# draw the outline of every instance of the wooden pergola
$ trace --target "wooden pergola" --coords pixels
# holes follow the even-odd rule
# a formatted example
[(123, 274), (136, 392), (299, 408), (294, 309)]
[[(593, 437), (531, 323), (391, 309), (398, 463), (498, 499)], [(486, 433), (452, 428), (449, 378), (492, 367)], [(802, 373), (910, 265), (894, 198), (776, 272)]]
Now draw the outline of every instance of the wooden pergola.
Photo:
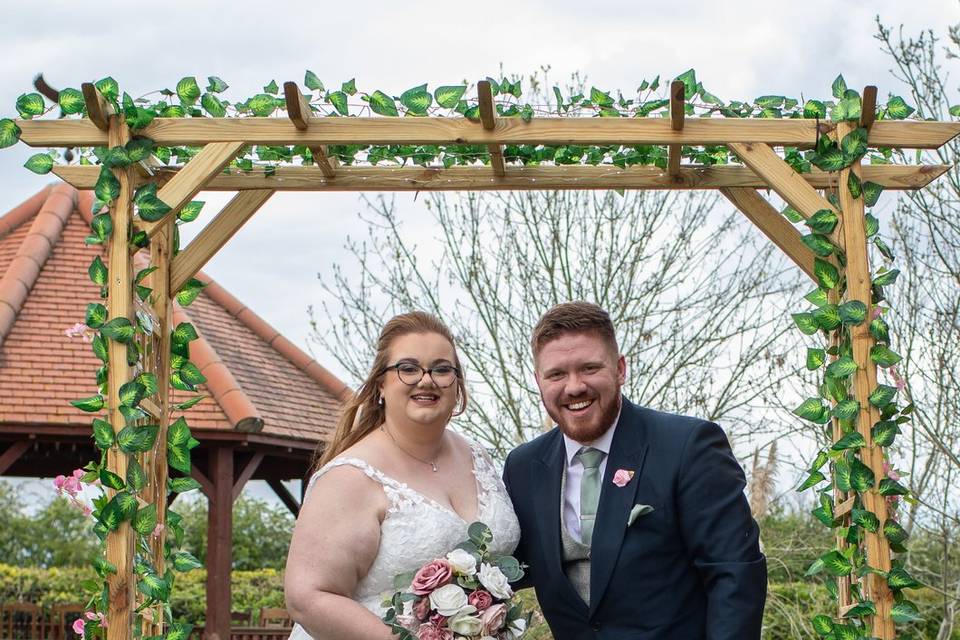
[[(287, 117), (156, 119), (138, 133), (160, 146), (190, 145), (203, 148), (184, 166), (168, 167), (148, 162), (112, 170), (120, 183), (119, 195), (111, 206), (113, 233), (109, 246), (108, 317), (133, 318), (135, 303), (132, 259), (127, 240), (133, 230), (144, 230), (150, 239), (153, 295), (149, 305), (161, 329), (145, 351), (150, 356), (143, 370), (157, 373), (160, 392), (145, 407), (162, 429), (152, 452), (142, 455), (149, 482), (142, 498), (157, 505), (161, 520), (166, 497), (167, 469), (164, 431), (168, 423), (171, 298), (276, 191), (402, 191), (605, 189), (718, 189), (816, 283), (816, 257), (795, 228), (760, 193), (773, 190), (805, 219), (825, 209), (838, 215), (839, 223), (827, 237), (846, 254), (845, 265), (826, 257), (847, 279), (846, 299), (863, 301), (871, 311), (871, 276), (866, 240), (864, 199), (850, 192), (850, 175), (892, 189), (920, 189), (949, 169), (942, 165), (865, 165), (859, 160), (838, 172), (797, 173), (777, 151), (777, 147), (813, 148), (822, 135), (839, 140), (859, 127), (867, 129), (870, 148), (936, 149), (960, 133), (960, 122), (875, 120), (876, 87), (865, 88), (860, 120), (834, 122), (810, 119), (685, 118), (683, 82), (670, 86), (670, 118), (616, 118), (536, 117), (529, 121), (497, 116), (489, 83), (478, 83), (479, 121), (450, 117), (317, 117), (295, 83), (284, 84)], [(37, 147), (115, 147), (131, 140), (130, 129), (93, 85), (83, 85), (88, 118), (77, 120), (17, 120), (24, 143)], [(560, 166), (521, 167), (504, 163), (504, 145), (668, 145), (668, 167)], [(444, 168), (421, 167), (339, 166), (326, 146), (355, 144), (485, 145), (489, 153), (484, 165)], [(129, 640), (135, 606), (134, 533), (126, 521), (107, 538), (107, 559), (119, 570), (109, 577), (109, 640)], [(877, 371), (869, 356), (874, 341), (866, 323), (851, 327), (854, 358), (859, 365), (852, 384), (860, 405), (857, 429), (866, 441), (859, 455), (878, 480), (885, 477), (882, 449), (872, 443), (871, 430), (881, 412), (866, 399), (877, 385)], [(170, 252), (176, 213), (203, 189), (239, 192), (196, 238), (175, 257)], [(251, 145), (303, 145), (310, 149), (316, 166), (282, 166), (273, 171), (225, 169), (238, 154)], [(890, 545), (881, 528), (887, 517), (887, 504), (875, 484), (862, 494), (863, 506), (879, 518), (881, 529), (865, 533), (867, 565), (885, 572), (891, 569)], [(893, 595), (883, 576), (869, 572), (862, 580), (862, 591), (877, 607), (870, 619), (873, 636), (887, 640), (895, 637), (892, 615)], [(118, 391), (136, 372), (127, 363), (125, 346), (111, 339), (108, 406), (115, 431), (124, 423)], [(683, 146), (724, 145), (743, 162), (742, 166), (694, 166), (681, 163)], [(158, 182), (157, 197), (171, 209), (161, 220), (147, 221), (134, 216), (133, 190), (148, 182)], [(54, 173), (79, 189), (94, 188), (101, 169), (96, 166), (58, 166)], [(851, 589), (857, 577), (839, 577), (840, 618), (856, 606)], [(858, 495), (835, 490), (834, 516), (849, 519)], [(113, 447), (108, 454), (108, 468), (124, 478), (129, 457)], [(207, 630), (226, 640), (229, 611), (223, 611), (220, 618), (207, 620)], [(163, 574), (163, 539), (152, 542), (157, 574)], [(835, 441), (843, 435), (837, 419), (832, 420)], [(144, 636), (160, 633), (159, 625), (144, 629)], [(838, 208), (825, 196), (829, 190), (838, 197)], [(834, 290), (832, 302), (841, 302)]]

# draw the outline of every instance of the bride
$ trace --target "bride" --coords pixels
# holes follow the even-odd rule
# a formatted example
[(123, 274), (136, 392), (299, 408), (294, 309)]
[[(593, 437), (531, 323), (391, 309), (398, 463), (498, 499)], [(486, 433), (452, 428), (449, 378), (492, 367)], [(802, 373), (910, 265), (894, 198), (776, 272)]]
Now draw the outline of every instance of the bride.
[(482, 448), (447, 429), (450, 418), (463, 412), (468, 401), (461, 366), (449, 329), (435, 317), (419, 311), (395, 316), (382, 329), (372, 370), (355, 396), (344, 408), (333, 441), (328, 445), (310, 482), (292, 537), (285, 574), (286, 606), (296, 623), (290, 640), (333, 639), (387, 640), (394, 636), (381, 620), (383, 599), (392, 595), (394, 576), (416, 570), (431, 560), (441, 558), (467, 537), (468, 524), (480, 520), (492, 528), (492, 553), (511, 554), (519, 539), (519, 526), (510, 501), (493, 464)]

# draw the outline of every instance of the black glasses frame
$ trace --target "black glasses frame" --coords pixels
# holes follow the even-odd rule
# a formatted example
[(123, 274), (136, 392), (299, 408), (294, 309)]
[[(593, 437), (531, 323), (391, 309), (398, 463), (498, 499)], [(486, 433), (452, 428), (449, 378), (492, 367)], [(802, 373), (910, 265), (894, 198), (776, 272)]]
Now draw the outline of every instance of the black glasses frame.
[[(448, 364), (441, 365), (437, 367), (425, 368), (417, 364), (410, 362), (402, 362), (384, 367), (381, 371), (381, 374), (385, 373), (390, 370), (395, 370), (401, 383), (411, 387), (416, 386), (420, 383), (425, 375), (429, 375), (432, 382), (439, 388), (448, 388), (454, 385), (457, 380), (461, 379), (462, 374), (459, 368)], [(442, 385), (433, 377), (433, 372), (440, 368), (450, 368), (456, 373), (455, 377), (448, 385)], [(401, 377), (399, 369), (402, 366), (417, 367), (421, 372), (419, 377), (416, 382), (411, 383), (407, 382)]]

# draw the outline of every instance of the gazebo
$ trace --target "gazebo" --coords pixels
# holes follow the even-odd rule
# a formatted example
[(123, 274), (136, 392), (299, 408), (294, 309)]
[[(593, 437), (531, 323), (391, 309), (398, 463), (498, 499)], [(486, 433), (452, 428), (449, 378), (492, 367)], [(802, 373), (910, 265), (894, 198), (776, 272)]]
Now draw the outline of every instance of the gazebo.
[[(175, 323), (192, 323), (200, 336), (191, 343), (191, 358), (206, 379), (197, 390), (210, 397), (181, 412), (189, 422), (200, 444), (194, 449), (192, 475), (210, 502), (208, 555), (207, 618), (214, 625), (230, 612), (230, 593), (232, 504), (250, 479), (265, 480), (295, 516), (302, 496), (292, 496), (282, 481), (305, 479), (316, 448), (330, 438), (340, 404), (350, 389), (205, 274), (198, 275), (206, 286), (187, 311), (178, 306), (172, 311)], [(88, 301), (98, 296), (98, 287), (82, 275), (93, 257), (103, 253), (101, 247), (82, 242), (89, 231), (93, 194), (61, 184), (44, 189), (0, 218), (0, 476), (51, 477), (85, 465), (99, 455), (90, 434), (89, 417), (68, 402), (97, 391), (93, 372), (99, 363), (90, 348), (90, 331), (82, 327), (69, 330), (84, 313)], [(174, 405), (189, 398), (186, 391), (176, 391), (170, 400)]]
[[(833, 86), (836, 103), (763, 95), (751, 103), (722, 101), (705, 91), (691, 70), (671, 82), (668, 97), (627, 99), (593, 88), (588, 95), (566, 97), (555, 87), (556, 105), (539, 112), (512, 99), (522, 95), (519, 81), (479, 81), (476, 96), (465, 97), (468, 86), (414, 87), (395, 98), (379, 90), (362, 94), (364, 107), (383, 117), (351, 117), (348, 97), (358, 93), (353, 81), (329, 92), (311, 71), (304, 76), (309, 98), (295, 82), (284, 83), (282, 99), (275, 82), (244, 102), (230, 103), (216, 97), (227, 85), (213, 76), (205, 93), (193, 78), (184, 78), (155, 104), (122, 94), (112, 77), (60, 92), (60, 109), (81, 119), (33, 120), (48, 111), (40, 94), (26, 94), (16, 103), (22, 119), (0, 121), (0, 145), (99, 148), (93, 163), (55, 166), (51, 156), (37, 153), (26, 165), (39, 172), (51, 171), (78, 189), (95, 189), (100, 213), (91, 219), (92, 241), (107, 245), (105, 262), (91, 264), (89, 274), (108, 300), (97, 312), (97, 333), (110, 363), (105, 390), (85, 403), (90, 409), (108, 408), (108, 432), (100, 425), (107, 460), (103, 470), (122, 478), (136, 461), (150, 478), (146, 487), (117, 482), (97, 520), (107, 530), (106, 559), (117, 570), (102, 574), (108, 589), (97, 605), (108, 612), (107, 640), (129, 640), (139, 606), (160, 605), (168, 596), (163, 543), (147, 543), (134, 526), (139, 498), (164, 512), (169, 454), (181, 458), (188, 433), (178, 426), (171, 446), (156, 446), (147, 454), (112, 444), (114, 436), (164, 442), (171, 424), (168, 382), (192, 370), (182, 354), (191, 332), (173, 336), (175, 295), (197, 291), (196, 273), (275, 191), (376, 191), (574, 189), (718, 189), (815, 282), (808, 300), (812, 310), (793, 315), (800, 331), (823, 336), (829, 343), (808, 350), (807, 367), (822, 374), (824, 383), (794, 413), (825, 430), (832, 442), (817, 454), (803, 488), (820, 486), (818, 518), (836, 532), (836, 545), (813, 565), (835, 577), (836, 611), (812, 621), (820, 636), (895, 638), (894, 619), (907, 619), (916, 609), (902, 593), (916, 582), (891, 560), (891, 549), (901, 549), (907, 533), (889, 516), (886, 497), (909, 492), (886, 474), (884, 452), (911, 411), (894, 401), (898, 389), (879, 383), (877, 369), (896, 362), (885, 321), (873, 313), (897, 272), (870, 267), (868, 244), (889, 255), (878, 234), (878, 220), (867, 212), (884, 189), (920, 189), (949, 167), (899, 163), (892, 149), (936, 149), (960, 133), (960, 122), (906, 121), (912, 110), (897, 96), (878, 110), (876, 86), (854, 92), (839, 76)], [(186, 248), (174, 256), (175, 220), (201, 189), (239, 192)], [(150, 245), (149, 299), (140, 303), (133, 254)], [(800, 230), (763, 196), (770, 189), (786, 201)], [(151, 566), (134, 565), (136, 544), (153, 546)], [(141, 619), (144, 636), (161, 634), (163, 627)], [(137, 320), (146, 307), (152, 319), (145, 327)], [(226, 630), (225, 620), (214, 620), (215, 634)], [(414, 166), (383, 166), (400, 158)], [(135, 342), (142, 357), (127, 359)], [(173, 629), (166, 637), (180, 639), (185, 630)], [(216, 476), (220, 464), (216, 458), (207, 470)], [(160, 162), (150, 154), (163, 149)]]

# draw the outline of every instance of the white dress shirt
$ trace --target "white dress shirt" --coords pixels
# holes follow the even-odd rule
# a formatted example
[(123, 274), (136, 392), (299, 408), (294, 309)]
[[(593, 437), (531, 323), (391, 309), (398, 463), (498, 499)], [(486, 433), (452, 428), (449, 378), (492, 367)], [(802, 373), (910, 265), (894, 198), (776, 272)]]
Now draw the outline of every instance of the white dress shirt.
[(619, 418), (619, 413), (613, 423), (601, 437), (591, 443), (580, 443), (563, 434), (566, 457), (566, 480), (564, 496), (563, 519), (569, 533), (577, 540), (582, 541), (580, 523), (580, 504), (581, 482), (584, 471), (583, 465), (579, 458), (575, 457), (582, 447), (586, 446), (603, 451), (605, 455), (600, 462), (599, 471), (602, 480), (604, 475), (613, 437)]

